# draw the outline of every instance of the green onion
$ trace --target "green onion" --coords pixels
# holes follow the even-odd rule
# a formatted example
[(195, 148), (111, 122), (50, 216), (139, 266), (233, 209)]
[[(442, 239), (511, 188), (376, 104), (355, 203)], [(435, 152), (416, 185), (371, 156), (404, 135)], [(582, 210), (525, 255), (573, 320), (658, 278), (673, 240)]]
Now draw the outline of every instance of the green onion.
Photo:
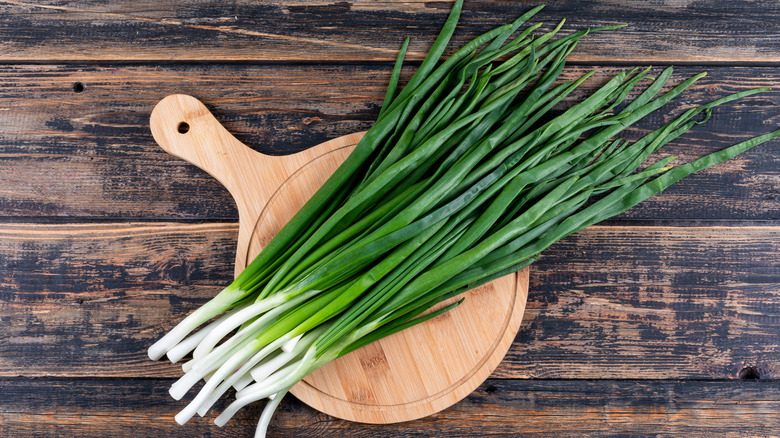
[(156, 360), (166, 354), (173, 363), (192, 353), (192, 359), (183, 365), (184, 375), (171, 387), (171, 396), (180, 400), (200, 380), (207, 382), (175, 420), (183, 424), (196, 414), (204, 415), (231, 386), (237, 390), (235, 401), (215, 420), (221, 427), (244, 405), (271, 396), (261, 416), (256, 436), (263, 436), (275, 408), (290, 388), (318, 367), (367, 344), (434, 317), (459, 305), (462, 300), (430, 313), (432, 306), (531, 264), (539, 253), (560, 239), (583, 228), (623, 212), (692, 173), (721, 162), (780, 135), (778, 130), (740, 143), (681, 166), (668, 166), (677, 157), (667, 157), (643, 167), (646, 158), (696, 125), (707, 121), (714, 107), (766, 90), (762, 88), (737, 93), (691, 109), (631, 144), (619, 137), (622, 131), (675, 98), (706, 74), (700, 73), (659, 95), (673, 73), (669, 66), (639, 92), (650, 71), (627, 70), (616, 75), (582, 101), (557, 114), (553, 109), (592, 75), (593, 71), (574, 81), (557, 83), (568, 55), (589, 32), (614, 30), (619, 25), (581, 31), (555, 39), (564, 22), (535, 39), (538, 22), (511, 36), (542, 7), (536, 7), (513, 22), (478, 36), (444, 61), (439, 61), (456, 27), (462, 3), (458, 0), (426, 58), (401, 92), (396, 92), (408, 38), (401, 48), (378, 119), (344, 163), (232, 283), (149, 348), (149, 356)]

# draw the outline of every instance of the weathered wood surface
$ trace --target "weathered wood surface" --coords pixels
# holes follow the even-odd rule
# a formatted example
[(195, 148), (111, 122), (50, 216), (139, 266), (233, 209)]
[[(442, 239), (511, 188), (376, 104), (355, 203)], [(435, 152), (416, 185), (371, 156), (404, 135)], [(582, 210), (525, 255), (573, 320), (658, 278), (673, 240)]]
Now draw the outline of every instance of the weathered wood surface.
[[(181, 428), (171, 418), (183, 404), (170, 399), (166, 389), (180, 373), (177, 366), (149, 362), (144, 351), (150, 342), (215, 293), (232, 277), (237, 212), (227, 191), (204, 172), (171, 157), (156, 146), (147, 128), (151, 108), (166, 94), (185, 93), (201, 98), (237, 138), (269, 154), (289, 153), (369, 126), (376, 117), (396, 51), (405, 36), (412, 36), (409, 59), (418, 63), (449, 11), (451, 2), (289, 1), (196, 2), (0, 0), (0, 270), (0, 437), (62, 436), (251, 436), (260, 407), (252, 406), (222, 430), (203, 418)], [(605, 226), (591, 228), (554, 245), (534, 266), (526, 320), (505, 361), (490, 380), (464, 401), (432, 417), (409, 423), (379, 427), (334, 420), (291, 398), (283, 402), (270, 436), (580, 436), (584, 435), (771, 436), (780, 435), (780, 249), (780, 142), (775, 141), (677, 184)], [(711, 120), (664, 149), (684, 161), (778, 127), (780, 118), (780, 4), (775, 1), (552, 1), (538, 17), (547, 29), (566, 16), (565, 31), (621, 22), (626, 29), (590, 35), (579, 44), (565, 75), (572, 78), (596, 66), (601, 71), (583, 87), (588, 92), (621, 66), (677, 64), (676, 79), (704, 70), (710, 73), (686, 95), (630, 132), (630, 139), (694, 104), (755, 86), (774, 86), (775, 90), (718, 109)], [(460, 43), (531, 8), (537, 1), (469, 0), (453, 42)], [(761, 382), (738, 380), (739, 374), (761, 376)]]
[[(315, 437), (322, 436), (381, 437), (566, 436), (600, 435), (621, 436), (735, 436), (775, 436), (780, 428), (780, 382), (739, 380), (712, 382), (690, 381), (620, 381), (542, 380), (532, 381), (491, 379), (455, 406), (427, 418), (401, 424), (385, 425), (358, 424), (332, 418), (317, 412), (291, 397), (283, 401), (269, 430), (269, 437)], [(238, 413), (224, 429), (212, 424), (213, 414), (194, 419), (185, 426), (175, 425), (172, 414), (184, 403), (171, 400), (166, 389), (174, 381), (161, 379), (125, 380), (0, 379), (0, 434), (7, 438), (62, 436), (96, 437), (227, 437), (252, 436), (261, 405), (251, 406)]]
[[(745, 365), (756, 367), (766, 379), (780, 376), (780, 227), (601, 227), (588, 228), (552, 246), (532, 268), (529, 301), (523, 325), (508, 355), (493, 376), (511, 379), (599, 379), (734, 378)], [(0, 224), (0, 318), (6, 330), (0, 340), (0, 376), (179, 377), (179, 366), (148, 361), (146, 347), (219, 290), (231, 277), (236, 226), (231, 223), (186, 224), (178, 223), (133, 223), (60, 225)]]
[[(110, 1), (4, 0), (0, 5), (0, 59), (10, 61), (98, 60), (103, 61), (203, 60), (258, 61), (391, 61), (405, 37), (411, 36), (410, 59), (421, 59), (438, 32), (451, 7), (451, 1), (376, 2), (365, 0), (343, 2), (251, 1), (232, 2), (181, 0), (167, 2), (122, 0)], [(623, 23), (629, 26), (619, 31), (592, 35), (583, 41), (571, 58), (578, 61), (647, 63), (714, 62), (779, 62), (780, 6), (773, 0), (707, 1), (666, 0), (649, 2), (596, 0), (592, 1), (553, 1), (536, 17), (549, 28), (565, 16), (568, 30)], [(488, 29), (512, 20), (540, 2), (503, 0), (499, 1), (470, 1), (465, 4), (461, 28), (452, 40), (459, 45)]]
[[(0, 216), (50, 217), (55, 216), (83, 217), (235, 219), (237, 213), (230, 195), (211, 176), (165, 153), (154, 142), (149, 131), (149, 114), (158, 100), (171, 93), (188, 93), (202, 99), (237, 138), (265, 153), (277, 154), (296, 151), (336, 137), (369, 128), (379, 109), (390, 70), (384, 66), (274, 66), (184, 65), (107, 67), (75, 66), (0, 65), (0, 170)], [(780, 220), (780, 142), (774, 141), (683, 181), (620, 217), (634, 219), (695, 219)], [(760, 86), (775, 86), (772, 90), (717, 109), (709, 123), (697, 127), (662, 150), (664, 154), (680, 155), (680, 163), (722, 148), (753, 135), (770, 131), (780, 123), (780, 71), (774, 68), (709, 67), (709, 75), (664, 109), (647, 117), (626, 135), (631, 138), (658, 126), (691, 105), (703, 103), (733, 92)], [(564, 102), (570, 104), (618, 72), (618, 68), (599, 67), (599, 72), (583, 86), (583, 91)], [(674, 84), (704, 68), (684, 67), (677, 68)], [(564, 76), (571, 80), (592, 67), (569, 67)], [(78, 94), (72, 88), (77, 81), (86, 87)]]

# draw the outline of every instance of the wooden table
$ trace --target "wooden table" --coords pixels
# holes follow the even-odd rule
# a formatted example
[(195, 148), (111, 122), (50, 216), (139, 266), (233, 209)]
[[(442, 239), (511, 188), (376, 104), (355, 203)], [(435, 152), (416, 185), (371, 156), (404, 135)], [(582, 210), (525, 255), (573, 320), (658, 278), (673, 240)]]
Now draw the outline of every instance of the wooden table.
[[(448, 2), (309, 2), (89, 1), (0, 1), (0, 334), (0, 437), (63, 436), (117, 437), (251, 436), (260, 407), (249, 408), (222, 430), (202, 418), (178, 427), (172, 417), (184, 404), (170, 400), (166, 390), (179, 374), (178, 367), (147, 360), (146, 346), (231, 280), (237, 224), (236, 210), (227, 192), (207, 174), (164, 153), (149, 135), (148, 118), (155, 103), (170, 93), (187, 93), (202, 99), (223, 123), (243, 141), (266, 153), (283, 154), (369, 127), (377, 115), (396, 50), (405, 36), (411, 35), (410, 59), (419, 61), (451, 8)], [(613, 434), (618, 435), (780, 435), (780, 296), (780, 142), (774, 141), (682, 182), (622, 216), (569, 237), (548, 250), (533, 267), (526, 319), (507, 357), (492, 377), (464, 401), (430, 418), (388, 426), (356, 424), (327, 417), (290, 398), (283, 403), (270, 430), (271, 436), (444, 436)], [(780, 6), (777, 1), (571, 1), (554, 2), (539, 15), (546, 27), (567, 16), (567, 29), (626, 22), (626, 29), (586, 37), (571, 56), (565, 77), (599, 68), (584, 88), (590, 90), (624, 67), (678, 65), (674, 81), (706, 69), (710, 74), (662, 113), (652, 115), (629, 134), (631, 138), (689, 107), (737, 90), (766, 85), (777, 89), (718, 109), (708, 124), (698, 127), (664, 150), (685, 160), (774, 129), (780, 124)], [(536, 2), (467, 1), (456, 44), (519, 15)]]

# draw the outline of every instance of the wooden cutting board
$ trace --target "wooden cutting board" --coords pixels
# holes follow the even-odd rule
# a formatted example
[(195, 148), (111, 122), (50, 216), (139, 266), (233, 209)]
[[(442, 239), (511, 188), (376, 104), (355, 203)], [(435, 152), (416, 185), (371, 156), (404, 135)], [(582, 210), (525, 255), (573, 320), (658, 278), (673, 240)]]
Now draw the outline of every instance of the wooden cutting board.
[[(468, 292), (464, 303), (452, 311), (353, 352), (315, 371), (290, 391), (305, 403), (327, 414), (352, 421), (371, 423), (395, 423), (420, 418), (445, 409), (465, 397), (484, 381), (502, 360), (517, 333), (524, 312), (528, 288), (528, 268)], [(152, 112), (150, 124), (154, 138), (164, 150), (203, 169), (223, 184), (235, 199), (239, 213), (239, 230), (235, 270), (236, 276), (271, 238), (298, 210), (344, 160), (363, 135), (358, 133), (341, 137), (289, 156), (269, 156), (256, 152), (235, 139), (197, 98), (184, 95), (171, 95), (160, 101)]]

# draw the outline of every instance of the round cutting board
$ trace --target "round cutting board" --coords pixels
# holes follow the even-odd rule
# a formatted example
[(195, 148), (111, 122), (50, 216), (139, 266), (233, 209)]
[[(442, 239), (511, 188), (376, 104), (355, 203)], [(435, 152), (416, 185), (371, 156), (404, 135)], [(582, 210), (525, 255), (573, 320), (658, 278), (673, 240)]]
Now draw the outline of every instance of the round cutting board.
[[(444, 314), (350, 353), (318, 369), (292, 388), (291, 392), (305, 403), (323, 412), (339, 418), (366, 423), (392, 423), (421, 418), (446, 408), (465, 397), (484, 381), (503, 359), (517, 332), (524, 312), (528, 288), (528, 268), (464, 293), (464, 303)], [(164, 150), (203, 169), (223, 184), (235, 199), (239, 213), (239, 231), (235, 271), (237, 275), (339, 166), (362, 137), (362, 133), (352, 134), (329, 141), (292, 155), (275, 157), (261, 154), (240, 143), (219, 123), (202, 103), (193, 97), (184, 95), (171, 95), (159, 102), (152, 113), (150, 124), (154, 138)]]

